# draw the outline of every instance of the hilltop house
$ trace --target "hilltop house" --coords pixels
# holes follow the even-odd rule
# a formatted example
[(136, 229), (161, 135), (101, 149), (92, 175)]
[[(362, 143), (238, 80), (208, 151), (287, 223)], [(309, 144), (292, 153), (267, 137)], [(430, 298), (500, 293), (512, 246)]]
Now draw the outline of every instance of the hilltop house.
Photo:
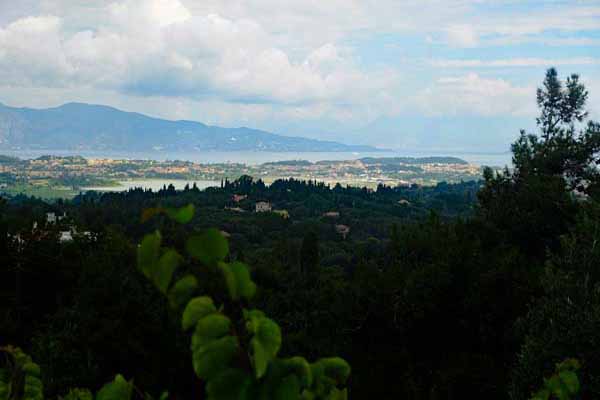
[(270, 203), (268, 202), (260, 201), (255, 204), (255, 212), (268, 212), (272, 211), (272, 207)]
[(46, 214), (46, 220), (47, 224), (53, 224), (57, 222), (57, 218), (55, 213), (53, 212), (51, 212)]
[(47, 224), (54, 224), (58, 222), (59, 222), (67, 217), (66, 212), (64, 212), (62, 216), (60, 215), (57, 216), (54, 212), (50, 212), (46, 214), (46, 220)]

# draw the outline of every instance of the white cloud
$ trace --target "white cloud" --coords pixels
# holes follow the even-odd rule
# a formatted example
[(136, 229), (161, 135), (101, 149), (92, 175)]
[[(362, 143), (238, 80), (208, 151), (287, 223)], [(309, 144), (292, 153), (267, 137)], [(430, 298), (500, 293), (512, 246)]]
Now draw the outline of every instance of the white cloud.
[(452, 25), (447, 28), (446, 29), (447, 40), (451, 45), (461, 47), (474, 47), (478, 45), (479, 41), (477, 32), (473, 28), (472, 26), (465, 24), (461, 24), (457, 25)]
[(143, 96), (161, 95), (186, 96), (199, 99), (216, 98), (233, 102), (252, 103), (308, 104), (328, 101), (362, 105), (367, 94), (384, 90), (391, 78), (375, 71), (367, 75), (356, 66), (351, 58), (339, 51), (335, 44), (327, 43), (314, 49), (301, 61), (294, 62), (284, 50), (275, 46), (270, 34), (258, 23), (249, 19), (231, 19), (215, 14), (195, 16), (178, 0), (127, 0), (108, 4), (104, 14), (106, 19), (98, 22), (94, 29), (72, 32), (64, 27), (61, 18), (53, 16), (21, 19), (0, 30), (0, 76), (15, 85), (67, 86), (82, 85), (133, 93)]
[[(27, 0), (0, 2), (0, 84), (4, 84), (2, 102), (11, 99), (24, 106), (35, 101), (40, 107), (44, 98), (51, 104), (74, 100), (105, 103), (163, 117), (200, 119), (214, 124), (260, 126), (271, 120), (310, 121), (326, 120), (340, 125), (340, 131), (351, 124), (362, 124), (385, 115), (393, 115), (417, 105), (430, 114), (452, 113), (507, 114), (531, 113), (537, 80), (526, 87), (510, 84), (510, 72), (502, 80), (471, 74), (442, 78), (443, 68), (500, 68), (560, 65), (598, 65), (598, 58), (580, 51), (578, 57), (567, 58), (562, 48), (551, 49), (556, 58), (509, 58), (512, 43), (531, 42), (565, 46), (598, 44), (594, 32), (600, 29), (600, 8), (590, 2), (548, 2), (544, 7), (526, 6), (513, 0), (488, 3), (478, 0), (308, 0), (302, 1), (258, 0)], [(449, 49), (453, 52), (462, 51), (470, 58), (463, 60), (434, 59), (423, 62), (410, 58), (421, 37), (434, 45), (416, 51), (427, 50), (435, 58), (437, 49), (447, 45), (465, 50)], [(379, 37), (393, 37), (399, 59), (379, 58), (364, 46), (378, 43)], [(495, 53), (497, 60), (479, 59), (478, 48), (487, 46), (507, 46)]]
[(556, 59), (532, 58), (520, 58), (493, 60), (470, 59), (450, 60), (446, 59), (436, 60), (430, 60), (430, 65), (443, 68), (494, 68), (517, 67), (544, 67), (559, 66), (582, 65), (600, 65), (600, 59), (589, 57), (576, 57), (572, 58)]
[(440, 78), (432, 85), (423, 90), (417, 97), (417, 103), (424, 112), (429, 115), (508, 115), (535, 115), (536, 106), (535, 101), (535, 87), (524, 87), (514, 86), (505, 80), (484, 78), (475, 73), (471, 73), (466, 75)]

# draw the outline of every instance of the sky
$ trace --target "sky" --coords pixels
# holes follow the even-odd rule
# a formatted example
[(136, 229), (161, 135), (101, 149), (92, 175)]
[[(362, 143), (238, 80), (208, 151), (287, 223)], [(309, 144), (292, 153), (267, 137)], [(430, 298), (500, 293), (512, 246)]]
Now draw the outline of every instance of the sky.
[(278, 133), (407, 150), (443, 150), (483, 152), (506, 151), (522, 127), (534, 131), (536, 111), (535, 94), (547, 68), (554, 66), (562, 77), (578, 72), (590, 92), (588, 107), (592, 118), (600, 119), (600, 0), (587, 1), (457, 0), (18, 0), (0, 0), (0, 102), (11, 106), (45, 108), (75, 101), (106, 105), (168, 119), (189, 119), (226, 127), (248, 126)]

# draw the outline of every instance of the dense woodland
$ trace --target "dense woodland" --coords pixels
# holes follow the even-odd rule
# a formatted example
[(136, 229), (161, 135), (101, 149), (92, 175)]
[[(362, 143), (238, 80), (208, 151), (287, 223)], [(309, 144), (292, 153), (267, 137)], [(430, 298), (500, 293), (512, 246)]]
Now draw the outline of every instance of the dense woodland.
[[(353, 368), (347, 387), (350, 398), (459, 399), (529, 399), (559, 362), (572, 357), (580, 362), (581, 398), (600, 398), (600, 176), (599, 172), (600, 124), (586, 121), (585, 104), (587, 93), (575, 74), (562, 83), (551, 68), (537, 94), (540, 111), (538, 134), (523, 132), (512, 147), (514, 169), (501, 171), (486, 170), (482, 181), (424, 187), (385, 187), (369, 190), (293, 180), (279, 180), (268, 186), (248, 176), (202, 191), (192, 187), (180, 192), (169, 186), (158, 192), (135, 190), (124, 193), (83, 193), (74, 199), (50, 204), (24, 195), (0, 200), (0, 343), (20, 346), (40, 365), (46, 398), (64, 396), (71, 387), (86, 387), (95, 391), (120, 372), (148, 393), (160, 393), (167, 388), (173, 398), (201, 397), (202, 386), (192, 371), (188, 339), (179, 328), (180, 315), (172, 311), (157, 290), (136, 268), (136, 247), (145, 234), (159, 228), (166, 243), (176, 249), (184, 249), (186, 237), (214, 226), (229, 238), (229, 260), (248, 264), (259, 291), (250, 302), (280, 324), (284, 337), (281, 356), (303, 355), (309, 359), (327, 356), (342, 356)], [(162, 215), (142, 222), (142, 210), (154, 207), (179, 207), (193, 203), (197, 213), (189, 224), (181, 225)], [(212, 291), (218, 283), (214, 271), (195, 267), (186, 257), (178, 274), (194, 274), (202, 291)], [(288, 211), (289, 219), (273, 212), (253, 213), (255, 202), (269, 201), (275, 209)], [(65, 213), (68, 217), (53, 225), (46, 225), (46, 212)], [(75, 226), (76, 232), (73, 241), (60, 242), (59, 231)], [(345, 237), (335, 228), (341, 224), (351, 229)], [(235, 203), (233, 195), (248, 196)]]

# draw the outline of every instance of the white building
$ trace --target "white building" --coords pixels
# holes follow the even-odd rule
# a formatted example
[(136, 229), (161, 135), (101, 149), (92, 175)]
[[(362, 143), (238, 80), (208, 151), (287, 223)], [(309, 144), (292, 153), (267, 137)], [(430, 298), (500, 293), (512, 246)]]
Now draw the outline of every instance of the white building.
[(255, 204), (255, 212), (270, 212), (272, 209), (272, 207), (270, 203), (268, 202), (260, 201)]
[(59, 241), (62, 242), (69, 242), (73, 241), (73, 236), (71, 231), (62, 231), (60, 232)]
[(55, 213), (53, 212), (51, 212), (46, 214), (46, 220), (47, 224), (54, 224), (57, 222), (57, 218)]

